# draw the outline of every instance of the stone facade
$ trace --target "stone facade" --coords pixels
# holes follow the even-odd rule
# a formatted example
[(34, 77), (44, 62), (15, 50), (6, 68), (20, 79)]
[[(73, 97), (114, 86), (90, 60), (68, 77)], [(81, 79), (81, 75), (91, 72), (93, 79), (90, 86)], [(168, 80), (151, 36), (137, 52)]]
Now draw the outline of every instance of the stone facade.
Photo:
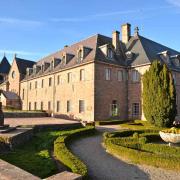
[[(23, 60), (15, 57), (8, 76), (8, 87), (9, 91), (15, 92), (19, 97), (23, 110), (42, 110), (47, 111), (53, 115), (65, 118), (78, 119), (88, 121), (103, 120), (111, 118), (130, 119), (145, 119), (142, 107), (142, 84), (141, 79), (143, 75), (150, 66), (153, 60), (157, 59), (168, 66), (173, 71), (173, 76), (176, 81), (178, 116), (180, 112), (180, 99), (179, 95), (180, 91), (180, 53), (139, 35), (138, 28), (136, 28), (134, 35), (131, 35), (131, 25), (127, 23), (121, 26), (121, 40), (119, 39), (120, 31), (113, 31), (112, 38), (98, 34), (88, 38), (70, 46), (66, 46), (61, 50), (50, 55), (42, 59), (36, 63), (35, 62)], [(5, 85), (1, 83), (0, 88), (4, 89)]]

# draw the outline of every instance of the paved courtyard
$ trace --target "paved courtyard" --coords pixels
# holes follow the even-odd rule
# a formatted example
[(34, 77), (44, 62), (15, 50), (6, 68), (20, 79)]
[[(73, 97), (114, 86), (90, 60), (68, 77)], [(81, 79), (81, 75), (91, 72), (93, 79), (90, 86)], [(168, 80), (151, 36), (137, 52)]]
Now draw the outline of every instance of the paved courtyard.
[(69, 120), (56, 118), (48, 117), (42, 117), (40, 118), (5, 118), (5, 124), (8, 124), (13, 127), (13, 126), (24, 125), (39, 125), (54, 124), (69, 124), (80, 123), (77, 121)]

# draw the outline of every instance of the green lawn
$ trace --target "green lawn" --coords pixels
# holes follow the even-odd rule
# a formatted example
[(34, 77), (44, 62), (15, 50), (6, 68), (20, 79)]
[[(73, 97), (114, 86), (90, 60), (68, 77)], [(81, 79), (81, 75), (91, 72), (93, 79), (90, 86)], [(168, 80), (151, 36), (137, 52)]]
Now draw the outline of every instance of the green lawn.
[(54, 174), (57, 173), (57, 168), (50, 156), (50, 151), (53, 146), (53, 143), (56, 138), (60, 135), (66, 132), (67, 131), (48, 131), (44, 132), (38, 133), (32, 138), (33, 139), (22, 146), (9, 153), (5, 154), (0, 154), (0, 158), (23, 169), (41, 178), (44, 178)]
[(150, 124), (149, 122), (140, 120), (136, 120), (132, 122), (128, 122), (126, 123), (120, 124), (121, 127), (134, 130), (143, 130), (148, 129), (152, 130), (150, 129), (155, 130), (159, 130), (166, 129), (168, 128), (163, 128), (155, 127), (155, 126)]

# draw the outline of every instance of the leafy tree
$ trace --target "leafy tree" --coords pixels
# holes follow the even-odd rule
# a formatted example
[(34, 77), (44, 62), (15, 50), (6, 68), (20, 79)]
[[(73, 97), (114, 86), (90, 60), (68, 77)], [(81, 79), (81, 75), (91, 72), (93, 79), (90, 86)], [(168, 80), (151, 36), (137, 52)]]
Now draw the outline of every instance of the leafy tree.
[(165, 64), (162, 65), (159, 61), (155, 60), (152, 64), (149, 69), (143, 76), (143, 91), (142, 95), (143, 99), (143, 109), (145, 117), (150, 123), (156, 125), (154, 126), (163, 127), (167, 127), (171, 126), (175, 118), (177, 112), (176, 107), (176, 95), (174, 81), (172, 75), (172, 74), (168, 69), (167, 65)]

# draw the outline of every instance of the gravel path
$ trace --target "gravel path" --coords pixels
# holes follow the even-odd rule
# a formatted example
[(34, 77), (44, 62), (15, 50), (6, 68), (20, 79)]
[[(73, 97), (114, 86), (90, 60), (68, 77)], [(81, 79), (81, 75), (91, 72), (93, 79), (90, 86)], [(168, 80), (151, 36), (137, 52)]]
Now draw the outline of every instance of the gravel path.
[[(73, 142), (70, 147), (74, 153), (78, 155), (85, 164), (87, 164), (90, 178), (88, 179), (95, 180), (131, 180), (136, 179), (143, 180), (147, 180), (151, 179), (156, 180), (180, 180), (180, 173), (165, 170), (148, 166), (130, 164), (124, 161), (118, 159), (108, 154), (102, 146), (102, 134), (94, 136), (85, 138)], [(108, 126), (104, 127), (98, 127), (99, 131), (103, 132), (106, 131), (113, 131), (117, 129), (117, 126)]]

